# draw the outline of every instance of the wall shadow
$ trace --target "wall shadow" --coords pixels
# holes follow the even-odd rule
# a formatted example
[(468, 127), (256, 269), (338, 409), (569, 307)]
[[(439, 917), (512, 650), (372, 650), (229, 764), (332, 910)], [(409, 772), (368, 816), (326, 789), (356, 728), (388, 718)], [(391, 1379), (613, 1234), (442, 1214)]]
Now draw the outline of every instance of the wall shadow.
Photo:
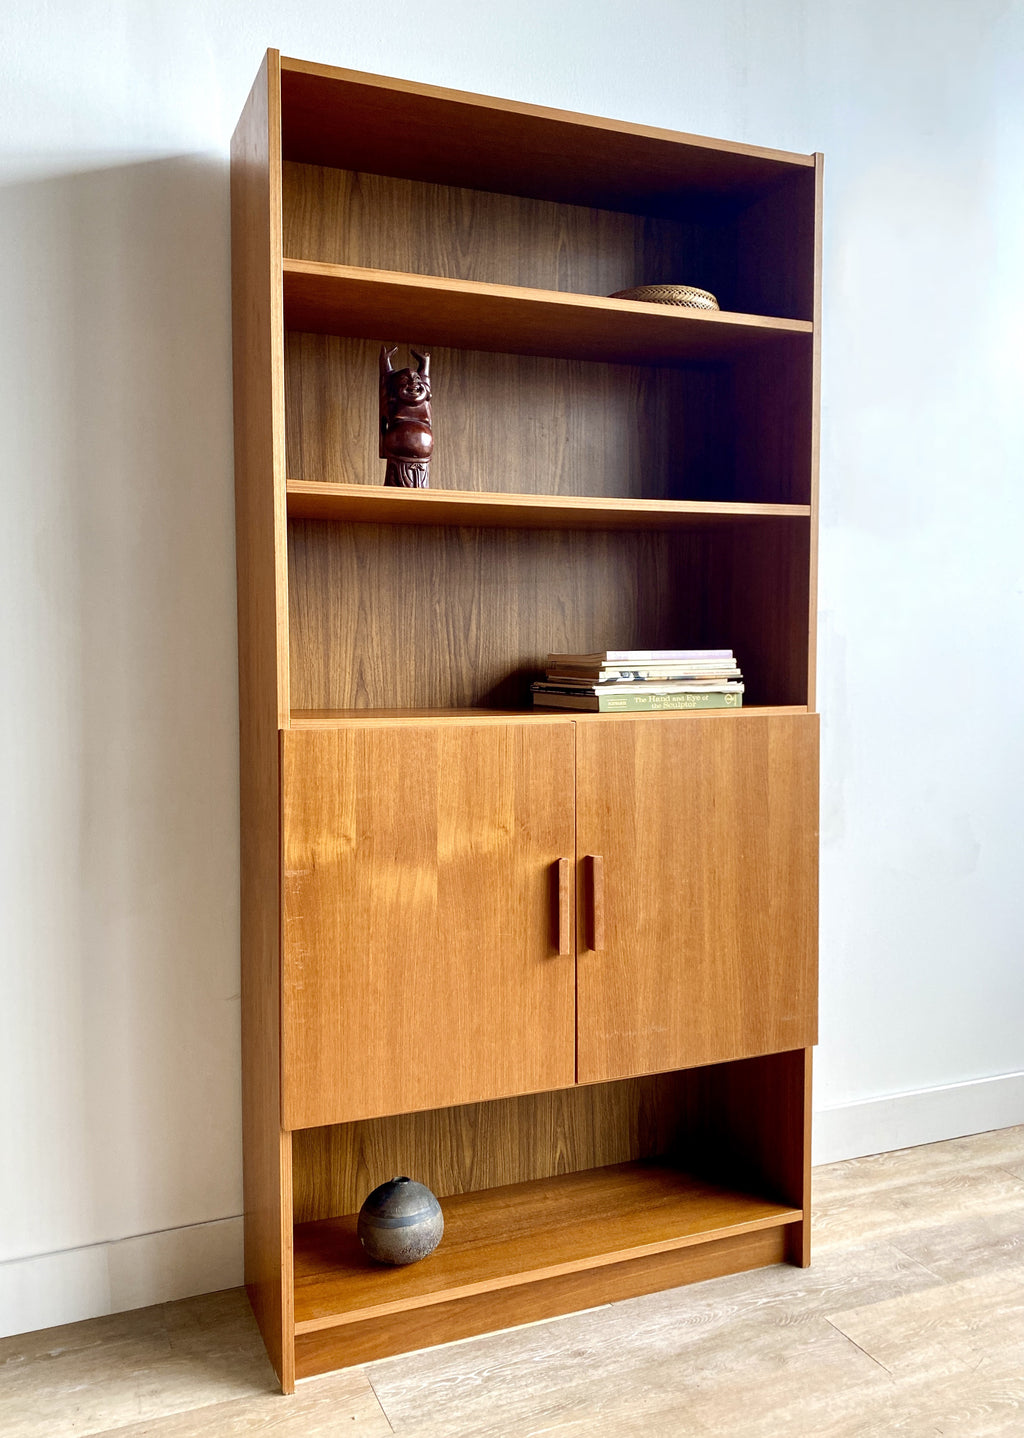
[(16, 977), (6, 1055), (15, 1097), (10, 1144), (14, 1205), (4, 1257), (31, 1254), (237, 1214), (241, 1208), (238, 1007), (237, 694), (232, 467), (228, 168), (225, 157), (175, 156), (0, 188), (0, 224), (11, 283), (0, 304), (9, 349), (3, 362), (9, 565), (2, 583), (14, 600), (4, 761), (17, 860), (12, 869), (10, 965)]

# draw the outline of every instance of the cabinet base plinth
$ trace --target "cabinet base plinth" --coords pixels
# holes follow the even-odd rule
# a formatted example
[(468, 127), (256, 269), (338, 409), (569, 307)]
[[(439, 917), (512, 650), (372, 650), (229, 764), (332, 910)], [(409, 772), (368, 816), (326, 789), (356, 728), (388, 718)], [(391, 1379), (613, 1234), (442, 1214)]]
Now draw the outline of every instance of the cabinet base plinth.
[(697, 1245), (443, 1303), (398, 1314), (297, 1335), (295, 1341), (295, 1377), (305, 1378), (404, 1352), (437, 1345), (699, 1281), (782, 1262), (786, 1257), (788, 1228), (775, 1228), (732, 1236)]

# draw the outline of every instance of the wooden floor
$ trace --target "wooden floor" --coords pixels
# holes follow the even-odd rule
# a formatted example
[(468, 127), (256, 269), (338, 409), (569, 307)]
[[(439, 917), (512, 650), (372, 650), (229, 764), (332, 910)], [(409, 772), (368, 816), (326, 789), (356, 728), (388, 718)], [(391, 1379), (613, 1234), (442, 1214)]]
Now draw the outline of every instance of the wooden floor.
[(410, 1438), (670, 1438), (712, 1434), (732, 1438), (845, 1438), (1015, 1435), (1024, 1438), (1024, 1126), (816, 1169), (815, 1259), (811, 1270), (779, 1268), (717, 1280), (311, 1380), (291, 1400), (278, 1396), (242, 1292), (230, 1291), (0, 1341), (0, 1433), (5, 1438), (116, 1434), (121, 1438), (197, 1438), (270, 1433), (275, 1438), (373, 1437), (395, 1433)]

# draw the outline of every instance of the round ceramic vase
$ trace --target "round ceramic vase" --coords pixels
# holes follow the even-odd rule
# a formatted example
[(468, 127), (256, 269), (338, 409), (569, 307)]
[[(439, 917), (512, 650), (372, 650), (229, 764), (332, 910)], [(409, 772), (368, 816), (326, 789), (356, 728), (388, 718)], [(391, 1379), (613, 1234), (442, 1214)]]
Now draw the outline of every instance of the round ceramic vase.
[(442, 1237), (444, 1225), (442, 1210), (436, 1196), (424, 1185), (403, 1176), (394, 1178), (373, 1190), (360, 1209), (357, 1228), (358, 1237), (369, 1257), (378, 1262), (391, 1265), (406, 1265), (423, 1259), (436, 1248)]

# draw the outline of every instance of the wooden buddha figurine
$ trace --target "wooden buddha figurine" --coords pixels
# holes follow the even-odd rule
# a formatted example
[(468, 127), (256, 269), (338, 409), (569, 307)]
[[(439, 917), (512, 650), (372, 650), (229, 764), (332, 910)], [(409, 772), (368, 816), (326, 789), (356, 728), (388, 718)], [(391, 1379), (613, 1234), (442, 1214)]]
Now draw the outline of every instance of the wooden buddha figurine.
[(417, 370), (406, 368), (396, 371), (391, 363), (398, 346), (382, 346), (380, 356), (380, 457), (387, 460), (384, 486), (415, 488), (429, 488), (429, 466), (433, 445), (430, 401), (429, 352), (409, 351), (418, 362)]

